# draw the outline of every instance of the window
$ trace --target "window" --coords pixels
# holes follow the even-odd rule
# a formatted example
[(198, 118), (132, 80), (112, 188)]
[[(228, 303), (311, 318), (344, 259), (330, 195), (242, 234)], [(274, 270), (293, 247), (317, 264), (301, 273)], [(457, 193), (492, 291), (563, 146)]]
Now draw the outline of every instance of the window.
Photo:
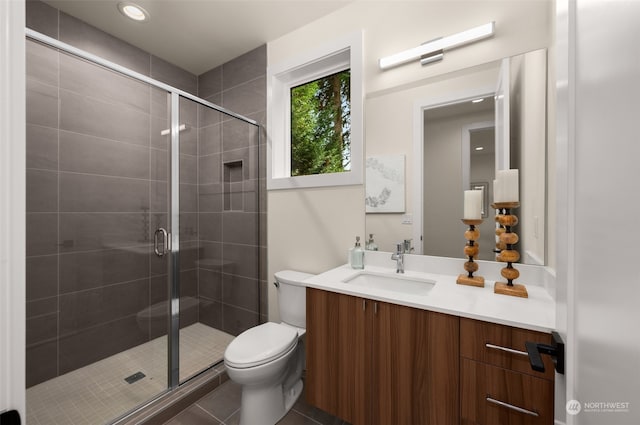
[(269, 97), (268, 104), (268, 130), (267, 189), (278, 189), (363, 184), (362, 145), (362, 34), (354, 34), (292, 60), (288, 63), (268, 68)]
[(351, 168), (350, 131), (350, 70), (345, 70), (340, 72), (291, 88), (290, 99), (291, 123), (290, 127), (291, 153), (291, 176), (295, 176), (341, 172), (349, 172)]

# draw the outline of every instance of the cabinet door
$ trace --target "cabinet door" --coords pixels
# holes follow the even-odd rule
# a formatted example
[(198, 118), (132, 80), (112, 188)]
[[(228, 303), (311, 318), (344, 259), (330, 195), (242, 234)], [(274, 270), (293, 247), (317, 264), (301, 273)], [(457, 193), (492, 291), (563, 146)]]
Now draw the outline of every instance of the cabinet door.
[(365, 299), (315, 289), (307, 288), (307, 308), (306, 359), (307, 375), (305, 384), (307, 402), (354, 425), (370, 423), (370, 407), (368, 403), (370, 399), (371, 374), (367, 372), (371, 367), (370, 353), (371, 343), (366, 339), (371, 323)]
[(453, 316), (385, 303), (376, 303), (373, 321), (373, 373), (377, 375), (373, 388), (372, 407), (373, 414), (371, 423), (383, 425), (390, 424), (400, 425), (437, 424), (459, 424), (459, 318)]

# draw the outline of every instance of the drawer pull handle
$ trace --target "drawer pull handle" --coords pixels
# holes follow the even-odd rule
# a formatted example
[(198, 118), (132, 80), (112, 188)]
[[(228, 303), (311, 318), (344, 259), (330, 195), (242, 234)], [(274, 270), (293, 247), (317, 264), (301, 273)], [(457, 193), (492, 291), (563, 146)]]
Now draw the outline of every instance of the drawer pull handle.
[(485, 345), (487, 349), (488, 348), (494, 349), (510, 353), (512, 354), (516, 354), (524, 356), (528, 356), (528, 352), (513, 349), (496, 345), (488, 343), (486, 343)]
[(540, 415), (536, 412), (532, 411), (522, 408), (515, 406), (511, 404), (500, 401), (487, 396), (486, 401), (515, 411), (526, 414), (532, 416), (537, 417)]

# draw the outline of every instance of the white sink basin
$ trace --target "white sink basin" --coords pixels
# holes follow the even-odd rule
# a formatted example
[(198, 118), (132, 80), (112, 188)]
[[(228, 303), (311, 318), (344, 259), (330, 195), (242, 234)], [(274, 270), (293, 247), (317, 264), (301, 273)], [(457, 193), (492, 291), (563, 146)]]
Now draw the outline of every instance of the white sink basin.
[(426, 295), (434, 287), (436, 282), (432, 280), (415, 277), (410, 277), (399, 274), (392, 274), (378, 273), (363, 271), (342, 281), (349, 284), (375, 289), (380, 289), (390, 291), (416, 295)]

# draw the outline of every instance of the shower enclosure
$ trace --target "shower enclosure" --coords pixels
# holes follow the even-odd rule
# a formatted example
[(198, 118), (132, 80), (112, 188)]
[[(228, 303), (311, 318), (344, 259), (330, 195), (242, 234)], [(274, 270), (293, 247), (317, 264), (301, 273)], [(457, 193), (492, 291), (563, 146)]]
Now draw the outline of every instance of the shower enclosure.
[(27, 413), (29, 424), (82, 424), (111, 422), (221, 361), (225, 347), (235, 335), (260, 321), (260, 230), (259, 127), (256, 122), (189, 94), (27, 29)]

